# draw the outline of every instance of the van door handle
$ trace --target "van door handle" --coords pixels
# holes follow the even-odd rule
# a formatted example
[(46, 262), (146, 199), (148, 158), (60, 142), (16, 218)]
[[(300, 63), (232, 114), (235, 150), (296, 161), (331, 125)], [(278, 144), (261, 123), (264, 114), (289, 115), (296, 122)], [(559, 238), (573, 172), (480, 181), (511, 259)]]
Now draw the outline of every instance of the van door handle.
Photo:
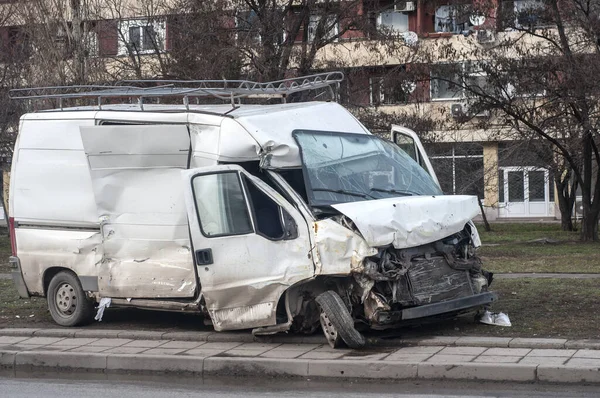
[(212, 249), (208, 248), (209, 249), (204, 249), (198, 250), (195, 252), (196, 260), (197, 265), (208, 265), (213, 263)]

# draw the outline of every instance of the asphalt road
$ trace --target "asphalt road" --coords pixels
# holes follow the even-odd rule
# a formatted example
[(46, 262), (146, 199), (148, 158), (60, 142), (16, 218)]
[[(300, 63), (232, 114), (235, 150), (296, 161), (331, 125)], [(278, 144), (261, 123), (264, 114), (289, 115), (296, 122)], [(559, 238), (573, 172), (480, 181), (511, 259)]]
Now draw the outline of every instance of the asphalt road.
[(156, 377), (105, 375), (78, 374), (68, 375), (59, 375), (10, 377), (0, 378), (0, 391), (2, 397), (20, 398), (67, 398), (71, 397), (84, 398), (117, 398), (202, 397), (232, 398), (249, 397), (319, 398), (332, 397), (357, 398), (420, 397), (434, 398), (446, 397), (596, 397), (600, 394), (600, 386), (568, 385), (512, 384), (469, 382), (447, 382), (413, 381), (387, 383), (377, 382), (323, 382), (311, 380), (238, 379), (215, 379), (205, 380), (198, 378)]

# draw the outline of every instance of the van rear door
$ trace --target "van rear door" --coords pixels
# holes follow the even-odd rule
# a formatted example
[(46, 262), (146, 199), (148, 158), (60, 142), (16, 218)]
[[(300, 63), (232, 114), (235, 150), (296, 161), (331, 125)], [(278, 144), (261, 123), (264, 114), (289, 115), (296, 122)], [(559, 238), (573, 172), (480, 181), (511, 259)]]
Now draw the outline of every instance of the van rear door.
[(277, 308), (281, 297), (288, 288), (297, 282), (311, 278), (314, 272), (308, 226), (301, 214), (276, 191), (263, 181), (236, 165), (222, 165), (182, 171), (190, 229), (202, 294), (216, 330), (241, 329), (269, 326), (285, 322), (285, 308)]
[(439, 182), (422, 144), (420, 140), (415, 132), (407, 128), (395, 125), (392, 125), (391, 134), (391, 141), (395, 143), (427, 171), (438, 185), (439, 187)]
[(189, 165), (190, 141), (187, 125), (103, 125), (80, 128), (82, 141), (88, 161), (102, 234), (102, 261), (97, 265), (99, 292), (101, 296), (119, 298), (193, 298), (197, 291), (197, 278), (192, 256), (185, 205), (180, 174)]

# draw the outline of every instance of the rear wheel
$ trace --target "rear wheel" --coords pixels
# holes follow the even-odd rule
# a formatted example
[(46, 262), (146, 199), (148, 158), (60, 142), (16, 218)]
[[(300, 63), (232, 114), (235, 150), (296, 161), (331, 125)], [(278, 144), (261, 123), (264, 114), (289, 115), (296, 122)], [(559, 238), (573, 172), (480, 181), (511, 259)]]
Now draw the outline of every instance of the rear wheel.
[(338, 294), (333, 291), (327, 291), (318, 296), (316, 300), (320, 310), (320, 322), (324, 333), (329, 343), (332, 348), (339, 348), (344, 346), (344, 344), (351, 348), (362, 348), (365, 344), (365, 337), (355, 329), (353, 320), (346, 306)]
[(77, 276), (73, 273), (69, 271), (60, 271), (51, 280), (48, 286), (47, 295), (48, 306), (52, 317), (56, 323), (62, 326), (76, 326), (88, 323), (92, 320), (94, 313), (94, 304), (86, 295)]

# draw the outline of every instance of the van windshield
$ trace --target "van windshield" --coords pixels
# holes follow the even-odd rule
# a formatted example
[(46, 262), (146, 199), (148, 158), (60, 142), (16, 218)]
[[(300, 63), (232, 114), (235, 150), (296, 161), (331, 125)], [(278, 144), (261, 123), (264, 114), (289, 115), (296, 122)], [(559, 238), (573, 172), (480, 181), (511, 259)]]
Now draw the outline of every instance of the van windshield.
[(300, 147), (308, 199), (312, 206), (324, 206), (341, 203), (401, 196), (426, 195), (442, 195), (441, 190), (428, 173), (406, 153), (393, 143), (373, 135), (303, 130), (295, 130), (292, 134)]

